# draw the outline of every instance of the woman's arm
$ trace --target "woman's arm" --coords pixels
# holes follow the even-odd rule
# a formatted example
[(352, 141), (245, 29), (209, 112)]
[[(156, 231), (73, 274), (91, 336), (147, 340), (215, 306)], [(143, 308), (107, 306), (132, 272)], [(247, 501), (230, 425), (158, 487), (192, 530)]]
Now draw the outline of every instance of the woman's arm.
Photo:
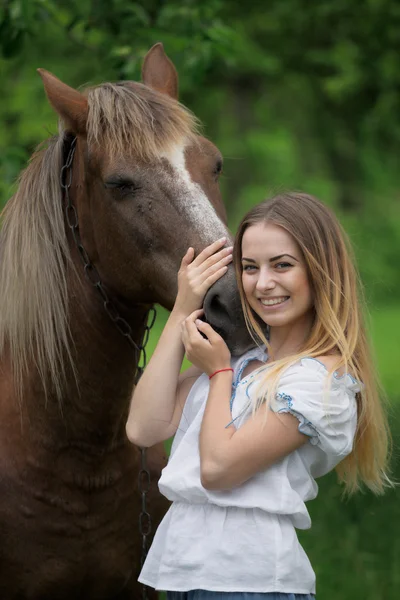
[(229, 405), (230, 389), (226, 381), (227, 377), (222, 378), (219, 374), (215, 377), (215, 382), (211, 381), (210, 391), (200, 433), (201, 484), (206, 488), (215, 490), (230, 489), (240, 485), (257, 473), (269, 467), (304, 444), (309, 438), (298, 430), (299, 421), (294, 416), (288, 413), (278, 415), (269, 410), (266, 416), (265, 411), (265, 406), (261, 406), (254, 415), (241, 428), (237, 429), (232, 425), (225, 427), (231, 420)]
[[(222, 371), (210, 379), (210, 390), (200, 432), (200, 463), (202, 484), (205, 488), (217, 490), (230, 489), (243, 483), (258, 472), (267, 468), (305, 443), (309, 438), (298, 431), (298, 420), (291, 414), (278, 415), (270, 411), (265, 416), (265, 407), (261, 407), (238, 431), (233, 424), (227, 427), (231, 420), (229, 403), (232, 383), (232, 371)], [(222, 338), (208, 325), (196, 320), (196, 313), (185, 321), (184, 342), (189, 359), (210, 375), (215, 371), (229, 366), (229, 354)], [(206, 340), (200, 335), (198, 329), (206, 335)]]
[(174, 435), (180, 419), (186, 397), (190, 389), (185, 381), (194, 382), (196, 377), (202, 372), (193, 366), (179, 378), (184, 352), (180, 337), (180, 331), (181, 323), (184, 317), (179, 313), (172, 312), (161, 335), (156, 348), (145, 370), (134, 391), (126, 427), (128, 439), (133, 443), (142, 447), (149, 447)]
[(178, 295), (173, 309), (153, 354), (133, 394), (126, 428), (127, 436), (132, 443), (144, 447), (151, 446), (174, 435), (179, 423), (186, 398), (195, 380), (201, 373), (200, 368), (192, 367), (179, 376), (184, 354), (184, 349), (181, 338), (181, 324), (190, 313), (201, 306), (206, 292), (226, 271), (231, 258), (231, 248), (221, 248), (225, 243), (226, 239), (221, 239), (207, 247), (193, 261), (194, 251), (190, 248), (183, 259), (178, 276)]

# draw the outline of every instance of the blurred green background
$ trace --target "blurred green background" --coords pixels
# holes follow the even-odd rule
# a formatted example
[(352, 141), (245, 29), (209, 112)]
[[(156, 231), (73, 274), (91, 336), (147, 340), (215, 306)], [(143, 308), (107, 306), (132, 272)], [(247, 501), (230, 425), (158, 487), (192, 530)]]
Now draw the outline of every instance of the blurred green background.
[[(11, 196), (17, 177), (37, 144), (57, 130), (56, 119), (46, 100), (36, 67), (46, 68), (74, 87), (110, 80), (140, 79), (140, 66), (145, 53), (156, 41), (162, 41), (180, 74), (181, 99), (203, 121), (205, 133), (219, 146), (226, 159), (221, 185), (233, 232), (242, 214), (260, 200), (285, 188), (311, 192), (334, 208), (352, 239), (371, 311), (371, 333), (381, 376), (390, 402), (390, 420), (394, 438), (393, 474), (400, 481), (398, 452), (400, 433), (400, 396), (398, 378), (400, 367), (400, 171), (398, 167), (400, 144), (400, 2), (396, 0), (246, 0), (188, 0), (132, 2), (128, 0), (0, 0), (0, 206)], [(314, 522), (311, 531), (301, 533), (301, 540), (317, 572), (318, 597), (325, 600), (397, 600), (400, 596), (400, 492), (396, 489), (377, 499), (367, 492), (344, 502), (333, 474), (320, 481), (320, 497), (308, 505)], [(161, 310), (150, 342), (154, 346), (167, 314)]]

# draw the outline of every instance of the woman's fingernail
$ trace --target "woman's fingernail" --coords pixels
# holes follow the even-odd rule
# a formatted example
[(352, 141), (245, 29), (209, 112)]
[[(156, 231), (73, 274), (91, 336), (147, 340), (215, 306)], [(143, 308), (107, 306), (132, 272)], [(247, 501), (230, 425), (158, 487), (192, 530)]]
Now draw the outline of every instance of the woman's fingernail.
[(200, 319), (196, 319), (195, 322), (196, 325), (202, 324), (202, 321)]

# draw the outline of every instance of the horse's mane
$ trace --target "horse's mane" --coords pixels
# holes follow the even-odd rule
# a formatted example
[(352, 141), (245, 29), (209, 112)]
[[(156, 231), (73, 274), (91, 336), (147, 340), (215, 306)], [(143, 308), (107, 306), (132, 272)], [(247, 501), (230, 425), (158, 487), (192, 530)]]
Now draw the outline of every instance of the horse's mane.
[(193, 141), (196, 133), (198, 123), (196, 118), (191, 112), (178, 102), (167, 95), (156, 92), (142, 84), (135, 82), (126, 82), (119, 84), (106, 83), (88, 90), (87, 94), (89, 107), (87, 124), (89, 145), (97, 144), (106, 145), (108, 152), (112, 157), (129, 153), (146, 160), (155, 160), (184, 141)]
[(17, 390), (21, 393), (23, 381), (28, 372), (30, 360), (34, 357), (42, 379), (45, 383), (47, 372), (55, 385), (57, 392), (61, 395), (60, 387), (63, 376), (63, 349), (69, 348), (67, 314), (67, 286), (65, 270), (65, 261), (69, 254), (63, 219), (60, 173), (63, 155), (63, 135), (49, 139), (47, 146), (41, 145), (33, 155), (28, 166), (20, 177), (18, 189), (3, 211), (3, 222), (0, 236), (0, 353), (4, 352), (6, 344), (9, 348)]
[[(60, 172), (64, 158), (66, 133), (60, 125), (60, 133), (40, 146), (31, 158), (28, 166), (21, 174), (17, 191), (7, 204), (2, 215), (2, 227), (0, 234), (0, 355), (9, 350), (18, 396), (22, 396), (23, 382), (28, 374), (31, 363), (35, 363), (46, 391), (52, 386), (61, 401), (67, 360), (72, 365), (68, 312), (68, 294), (66, 274), (66, 262), (71, 260), (65, 229), (60, 182)], [(141, 84), (132, 82), (123, 84), (104, 84), (88, 90), (88, 116), (87, 127), (89, 148), (95, 145), (112, 156), (134, 153), (144, 160), (156, 160), (175, 145), (194, 138), (196, 119), (187, 109), (168, 96), (155, 92)]]

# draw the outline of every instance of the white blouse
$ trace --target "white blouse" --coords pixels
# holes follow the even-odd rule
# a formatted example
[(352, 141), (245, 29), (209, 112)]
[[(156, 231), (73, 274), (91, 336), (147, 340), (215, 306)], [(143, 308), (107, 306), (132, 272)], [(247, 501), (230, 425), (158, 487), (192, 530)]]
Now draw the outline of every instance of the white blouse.
[[(140, 582), (160, 590), (186, 591), (196, 589), (219, 591), (302, 593), (315, 593), (315, 575), (308, 559), (297, 538), (295, 528), (308, 529), (312, 524), (304, 502), (316, 498), (318, 487), (314, 478), (321, 476), (333, 469), (352, 449), (357, 420), (356, 394), (361, 388), (350, 375), (333, 375), (329, 388), (327, 368), (317, 360), (306, 357), (286, 370), (281, 377), (272, 408), (273, 412), (290, 412), (299, 419), (299, 430), (311, 437), (309, 442), (234, 489), (218, 491), (203, 489), (200, 479), (199, 434), (209, 388), (209, 380), (205, 374), (199, 377), (189, 393), (173, 444), (169, 461), (159, 481), (159, 490), (173, 503), (159, 527), (139, 578)], [(242, 379), (242, 371), (251, 360), (266, 360), (264, 349), (255, 348), (232, 362), (234, 377), (231, 411), (234, 425), (238, 428), (252, 415), (251, 398), (252, 387), (258, 384), (267, 366), (258, 369)]]

